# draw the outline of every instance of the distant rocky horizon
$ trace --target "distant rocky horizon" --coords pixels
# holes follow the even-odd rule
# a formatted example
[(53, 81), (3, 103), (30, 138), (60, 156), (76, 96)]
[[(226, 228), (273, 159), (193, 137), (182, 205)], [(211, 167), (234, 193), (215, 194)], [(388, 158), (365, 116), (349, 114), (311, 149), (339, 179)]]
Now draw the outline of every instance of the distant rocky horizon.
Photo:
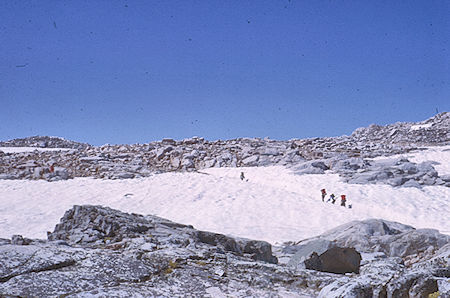
[[(115, 144), (107, 143), (99, 146), (67, 139), (59, 136), (44, 136), (36, 135), (27, 137), (10, 139), (11, 140), (0, 141), (0, 147), (27, 147), (50, 148), (66, 148), (77, 149), (89, 147), (113, 146), (126, 145), (134, 145), (147, 144), (157, 142), (163, 142), (168, 140), (172, 140), (177, 142), (181, 142), (192, 139), (199, 139), (204, 140), (205, 138), (197, 136), (178, 140), (168, 137), (161, 140), (156, 140), (142, 143), (124, 144)], [(444, 124), (450, 121), (450, 112), (442, 112), (423, 121), (417, 122), (397, 122), (393, 124), (384, 125), (372, 124), (366, 127), (360, 127), (355, 129), (350, 136), (346, 135), (331, 137), (292, 138), (288, 140), (278, 140), (267, 137), (263, 138), (255, 137), (241, 137), (229, 139), (206, 140), (209, 142), (228, 141), (236, 141), (248, 139), (268, 140), (284, 142), (300, 140), (310, 140), (349, 137), (358, 134), (360, 135), (365, 134), (370, 135), (375, 130), (384, 128), (387, 129), (395, 129), (399, 126), (403, 128), (408, 126), (413, 127), (415, 126), (426, 125), (422, 128), (427, 129), (432, 127), (427, 124)], [(421, 131), (421, 126), (416, 128), (412, 129)], [(450, 139), (450, 136), (447, 134), (447, 143)], [(433, 127), (433, 129), (439, 129), (442, 127)]]
[(441, 146), (450, 144), (450, 112), (444, 112), (426, 120), (415, 123), (397, 123), (384, 126), (374, 125), (364, 128), (358, 128), (349, 136), (278, 141), (265, 138), (243, 138), (227, 140), (208, 141), (199, 137), (195, 137), (178, 141), (170, 139), (142, 144), (93, 146), (56, 137), (32, 137), (0, 142), (0, 147), (24, 147), (73, 149), (62, 151), (45, 151), (34, 150), (18, 153), (4, 153), (0, 150), (0, 179), (43, 179), (49, 181), (55, 181), (81, 177), (92, 177), (104, 179), (127, 179), (145, 177), (155, 173), (178, 171), (196, 171), (213, 167), (247, 167), (277, 165), (291, 167), (299, 174), (321, 174), (329, 170), (340, 175), (349, 183), (385, 183), (394, 186), (420, 187), (424, 185), (441, 185), (450, 186), (450, 177), (438, 175), (431, 163), (416, 164), (401, 159), (388, 164), (369, 161), (369, 159), (380, 156), (389, 156), (423, 149), (428, 146)]

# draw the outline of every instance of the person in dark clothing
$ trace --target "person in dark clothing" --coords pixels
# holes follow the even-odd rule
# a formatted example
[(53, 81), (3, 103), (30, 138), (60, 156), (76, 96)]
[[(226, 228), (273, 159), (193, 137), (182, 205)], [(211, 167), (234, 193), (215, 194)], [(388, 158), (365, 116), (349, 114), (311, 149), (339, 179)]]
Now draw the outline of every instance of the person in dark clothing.
[(324, 199), (327, 194), (325, 189), (321, 189), (322, 200), (324, 203)]
[(241, 172), (240, 177), (240, 178), (243, 182), (245, 178), (244, 173), (245, 172)]
[(332, 204), (334, 204), (336, 200), (336, 198), (334, 194), (331, 194), (329, 200), (328, 198), (327, 202), (331, 200)]
[(344, 206), (345, 208), (346, 204), (346, 195), (341, 195), (341, 206)]

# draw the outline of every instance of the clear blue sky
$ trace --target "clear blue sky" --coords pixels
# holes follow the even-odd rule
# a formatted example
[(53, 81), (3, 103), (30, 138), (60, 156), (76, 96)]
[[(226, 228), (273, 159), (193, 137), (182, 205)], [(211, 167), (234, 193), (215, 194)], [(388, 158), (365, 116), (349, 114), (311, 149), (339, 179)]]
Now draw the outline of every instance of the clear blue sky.
[(25, 1), (1, 0), (0, 5), (0, 140), (36, 135), (59, 136), (96, 145), (107, 143), (143, 143), (168, 137), (180, 139), (196, 135), (211, 140), (241, 137), (267, 137), (281, 139), (349, 135), (355, 128), (373, 123), (386, 124), (401, 121), (420, 121), (450, 108), (450, 1), (237, 1), (168, 1), (81, 1)]

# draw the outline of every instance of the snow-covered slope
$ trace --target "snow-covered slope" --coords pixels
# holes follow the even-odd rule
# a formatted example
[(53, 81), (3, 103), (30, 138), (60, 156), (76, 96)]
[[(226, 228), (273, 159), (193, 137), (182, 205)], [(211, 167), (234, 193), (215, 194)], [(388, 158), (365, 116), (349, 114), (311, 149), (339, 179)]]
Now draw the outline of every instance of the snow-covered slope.
[[(343, 183), (337, 174), (309, 175), (296, 175), (288, 169), (280, 166), (245, 168), (209, 168), (198, 173), (194, 172), (156, 174), (146, 178), (122, 180), (105, 180), (85, 178), (54, 182), (19, 180), (0, 180), (0, 238), (8, 238), (15, 233), (34, 238), (46, 238), (46, 231), (51, 231), (66, 210), (75, 204), (99, 204), (129, 212), (158, 215), (174, 221), (193, 225), (199, 229), (279, 243), (284, 241), (297, 240), (316, 235), (351, 220), (378, 218), (395, 221), (421, 228), (435, 228), (444, 233), (450, 234), (450, 222), (448, 218), (450, 211), (450, 188), (442, 186), (429, 186), (421, 188), (396, 188), (386, 185), (360, 185)], [(446, 146), (404, 155), (408, 158), (419, 161), (431, 160), (441, 163), (435, 167), (441, 176), (450, 174), (450, 149)], [(352, 209), (321, 202), (320, 188), (326, 188), (329, 194), (346, 194)], [(240, 172), (244, 172), (248, 181), (239, 180)]]

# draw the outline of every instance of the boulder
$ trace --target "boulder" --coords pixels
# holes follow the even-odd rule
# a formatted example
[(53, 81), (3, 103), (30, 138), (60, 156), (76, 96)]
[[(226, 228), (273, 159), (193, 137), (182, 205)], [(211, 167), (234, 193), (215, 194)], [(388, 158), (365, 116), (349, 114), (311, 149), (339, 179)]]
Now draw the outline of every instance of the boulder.
[(437, 281), (431, 274), (429, 274), (422, 272), (418, 272), (416, 273), (411, 273), (407, 274), (389, 282), (386, 288), (391, 297), (428, 297), (428, 295), (439, 291)]
[(403, 258), (407, 256), (425, 252), (431, 248), (436, 251), (441, 248), (450, 241), (450, 236), (442, 234), (433, 229), (414, 229), (413, 227), (394, 222), (377, 219), (370, 219), (362, 221), (353, 221), (335, 228), (321, 235), (316, 241), (331, 241), (335, 246), (346, 247), (353, 247), (360, 252), (381, 252), (390, 257), (401, 257)]
[(405, 162), (401, 164), (399, 168), (403, 171), (408, 174), (415, 174), (419, 172), (418, 167), (414, 164), (410, 162)]
[(226, 236), (222, 234), (215, 233), (202, 231), (197, 231), (196, 236), (197, 241), (211, 245), (215, 246), (219, 246), (223, 248), (225, 251), (229, 251), (234, 252), (239, 254), (243, 253), (241, 247), (237, 244), (236, 240), (230, 237)]
[(408, 179), (405, 177), (396, 177), (387, 180), (387, 184), (388, 184), (395, 187), (403, 185)]
[(258, 162), (259, 156), (257, 155), (253, 155), (248, 157), (247, 157), (242, 160), (242, 165), (247, 166), (256, 166), (257, 164), (257, 160)]
[(267, 147), (269, 148), (265, 148), (263, 152), (261, 154), (263, 155), (276, 156), (281, 154), (279, 150), (275, 148), (273, 148)]
[(310, 257), (314, 253), (319, 255), (323, 253), (333, 246), (333, 242), (328, 240), (319, 238), (320, 239), (314, 239), (303, 244), (299, 245), (285, 247), (282, 251), (289, 253), (293, 253), (293, 256), (289, 259), (288, 265), (298, 268), (304, 268), (304, 261)]
[(122, 172), (123, 173), (119, 173), (116, 175), (117, 179), (130, 179), (135, 177), (136, 176), (132, 173)]
[(161, 142), (164, 144), (175, 145), (176, 145), (176, 141), (170, 138), (163, 138)]
[(325, 170), (327, 170), (330, 168), (322, 161), (308, 161), (295, 166), (293, 168), (294, 173), (301, 175), (306, 174), (323, 174)]
[(195, 164), (193, 160), (191, 159), (193, 158), (186, 158), (184, 156), (181, 162), (181, 166), (186, 169), (195, 168)]
[(25, 238), (21, 235), (13, 235), (11, 239), (11, 244), (16, 245), (29, 245), (32, 241), (31, 239)]
[(86, 205), (80, 206), (76, 205), (71, 209), (66, 211), (60, 223), (56, 225), (54, 231), (47, 235), (49, 241), (62, 240), (66, 241), (70, 244), (89, 245), (103, 244), (105, 239), (111, 242), (119, 242), (125, 237), (144, 233), (153, 228), (153, 224), (142, 217), (134, 216), (105, 207)]
[(252, 259), (256, 261), (263, 261), (269, 263), (276, 264), (278, 263), (278, 259), (272, 254), (272, 247), (268, 242), (262, 241), (251, 240), (247, 241), (242, 241), (240, 244), (244, 253), (252, 254)]
[(236, 240), (228, 236), (221, 234), (209, 232), (201, 231), (196, 231), (196, 237), (197, 241), (211, 245), (221, 247), (225, 251), (229, 251), (237, 254), (238, 255), (247, 254), (251, 254), (251, 258), (256, 261), (261, 261), (269, 263), (277, 264), (278, 260), (272, 253), (272, 246), (268, 242), (262, 241), (251, 240), (243, 239)]
[(311, 166), (317, 168), (324, 170), (324, 171), (329, 169), (329, 167), (322, 161), (313, 161), (312, 163), (311, 161)]
[(1, 174), (0, 175), (0, 180), (8, 180), (17, 179), (14, 175), (10, 174), (3, 173)]
[(180, 167), (181, 160), (180, 159), (177, 155), (176, 157), (172, 157), (171, 160), (171, 166), (176, 169)]
[(319, 271), (326, 272), (341, 274), (353, 272), (355, 273), (359, 273), (359, 269), (362, 258), (360, 253), (353, 248), (343, 247), (332, 247), (323, 253), (319, 255), (315, 252), (304, 262), (306, 269), (310, 269)]
[(445, 182), (450, 182), (450, 175), (443, 175), (439, 177), (441, 178), (439, 179), (441, 179)]
[(167, 146), (165, 147), (159, 148), (156, 152), (156, 158), (157, 160), (161, 160), (164, 156), (165, 158), (166, 153), (167, 153), (173, 150), (173, 147), (171, 146)]
[(420, 188), (421, 186), (417, 181), (413, 179), (411, 179), (407, 180), (405, 183), (404, 182), (402, 186), (405, 187), (411, 187)]
[(405, 257), (407, 256), (425, 252), (431, 248), (433, 250), (437, 250), (441, 248), (450, 241), (450, 235), (441, 234), (435, 229), (416, 229), (393, 235), (384, 239), (373, 239), (372, 241), (383, 247), (387, 255), (392, 256)]
[(362, 168), (366, 168), (367, 166), (367, 161), (361, 158), (349, 158), (346, 156), (340, 156), (338, 157), (330, 160), (330, 168), (336, 171), (355, 171)]
[(206, 168), (210, 168), (215, 166), (216, 162), (216, 160), (211, 158), (207, 159), (205, 159), (204, 162), (204, 167)]

